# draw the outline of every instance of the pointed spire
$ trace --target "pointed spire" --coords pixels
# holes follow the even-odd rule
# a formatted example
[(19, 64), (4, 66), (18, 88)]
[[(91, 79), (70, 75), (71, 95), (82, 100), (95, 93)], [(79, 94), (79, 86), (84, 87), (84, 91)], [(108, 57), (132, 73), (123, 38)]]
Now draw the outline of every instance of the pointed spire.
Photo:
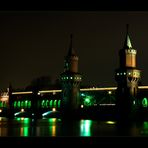
[(127, 47), (128, 49), (132, 48), (132, 47), (129, 35), (129, 24), (127, 24), (126, 27), (127, 30), (126, 37), (124, 45), (125, 50)]
[(68, 56), (70, 56), (74, 55), (75, 57), (76, 54), (74, 50), (72, 45), (73, 35), (71, 33), (70, 38), (70, 44), (68, 54)]

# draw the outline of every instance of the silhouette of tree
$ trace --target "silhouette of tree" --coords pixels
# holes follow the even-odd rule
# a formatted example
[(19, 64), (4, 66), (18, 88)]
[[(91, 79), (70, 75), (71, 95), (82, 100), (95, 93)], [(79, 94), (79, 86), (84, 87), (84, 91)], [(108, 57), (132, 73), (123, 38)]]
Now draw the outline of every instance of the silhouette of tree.
[(36, 78), (31, 81), (30, 85), (26, 87), (26, 90), (39, 90), (46, 89), (50, 89), (51, 85), (52, 85), (51, 80), (52, 79), (48, 76), (43, 76)]

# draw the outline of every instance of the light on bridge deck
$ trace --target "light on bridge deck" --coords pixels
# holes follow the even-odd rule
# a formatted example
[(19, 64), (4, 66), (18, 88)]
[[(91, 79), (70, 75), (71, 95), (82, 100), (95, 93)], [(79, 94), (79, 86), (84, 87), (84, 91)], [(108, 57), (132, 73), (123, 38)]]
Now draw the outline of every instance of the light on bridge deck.
[(81, 109), (82, 108), (85, 106), (81, 105)]
[(52, 108), (52, 111), (56, 111), (56, 108)]
[(24, 109), (21, 109), (21, 112), (24, 112)]

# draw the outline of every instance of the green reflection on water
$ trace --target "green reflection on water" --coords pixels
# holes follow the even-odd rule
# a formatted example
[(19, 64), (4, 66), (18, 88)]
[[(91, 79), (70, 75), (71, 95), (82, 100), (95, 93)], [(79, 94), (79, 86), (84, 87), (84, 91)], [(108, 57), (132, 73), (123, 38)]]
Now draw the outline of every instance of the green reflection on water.
[(144, 123), (143, 121), (143, 126), (141, 132), (142, 135), (144, 135), (148, 136), (148, 122), (146, 120)]
[(21, 127), (20, 130), (20, 136), (29, 136), (29, 132), (28, 131), (29, 128), (27, 127)]
[[(26, 136), (24, 137), (29, 136), (29, 129), (30, 125), (29, 122), (30, 124), (30, 119), (28, 118), (20, 117), (16, 117), (17, 122), (20, 123), (20, 127), (21, 125), (20, 130), (20, 136)], [(23, 124), (23, 128), (22, 125), (21, 124)], [(25, 127), (24, 125), (25, 123)]]
[(25, 124), (29, 124), (30, 123), (30, 119), (28, 118), (20, 117), (16, 117), (16, 120), (20, 122)]
[(91, 132), (92, 120), (80, 120), (80, 136), (91, 136)]
[(49, 125), (49, 135), (54, 136), (56, 136), (56, 128), (57, 124), (56, 126), (57, 119), (55, 118), (50, 118), (48, 119)]

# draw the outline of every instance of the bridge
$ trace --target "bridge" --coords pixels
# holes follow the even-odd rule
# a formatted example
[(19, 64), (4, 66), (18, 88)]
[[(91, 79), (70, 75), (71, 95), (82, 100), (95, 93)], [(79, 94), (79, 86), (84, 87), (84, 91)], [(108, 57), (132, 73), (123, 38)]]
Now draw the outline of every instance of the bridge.
[[(99, 87), (101, 88), (96, 87), (93, 87), (89, 88), (81, 88), (80, 91), (80, 96), (81, 104), (80, 108), (84, 109), (87, 108), (91, 108), (108, 107), (112, 107), (116, 105), (115, 92), (117, 88), (118, 87)], [(38, 111), (39, 109), (43, 117), (54, 113), (60, 111), (62, 95), (61, 94), (62, 90), (59, 89), (55, 90), (41, 90), (37, 92), (37, 100), (36, 100)], [(32, 107), (34, 103), (34, 95), (33, 91), (24, 91), (20, 92), (12, 92), (11, 101), (12, 99), (12, 107), (14, 111), (14, 116), (25, 116), (23, 115), (29, 116), (33, 116), (32, 109)], [(0, 115), (5, 116), (10, 106), (9, 101), (9, 97), (8, 92), (1, 92), (0, 101)], [(148, 86), (139, 86), (140, 94), (141, 94), (139, 99), (141, 100), (141, 103), (145, 109), (148, 107)]]

